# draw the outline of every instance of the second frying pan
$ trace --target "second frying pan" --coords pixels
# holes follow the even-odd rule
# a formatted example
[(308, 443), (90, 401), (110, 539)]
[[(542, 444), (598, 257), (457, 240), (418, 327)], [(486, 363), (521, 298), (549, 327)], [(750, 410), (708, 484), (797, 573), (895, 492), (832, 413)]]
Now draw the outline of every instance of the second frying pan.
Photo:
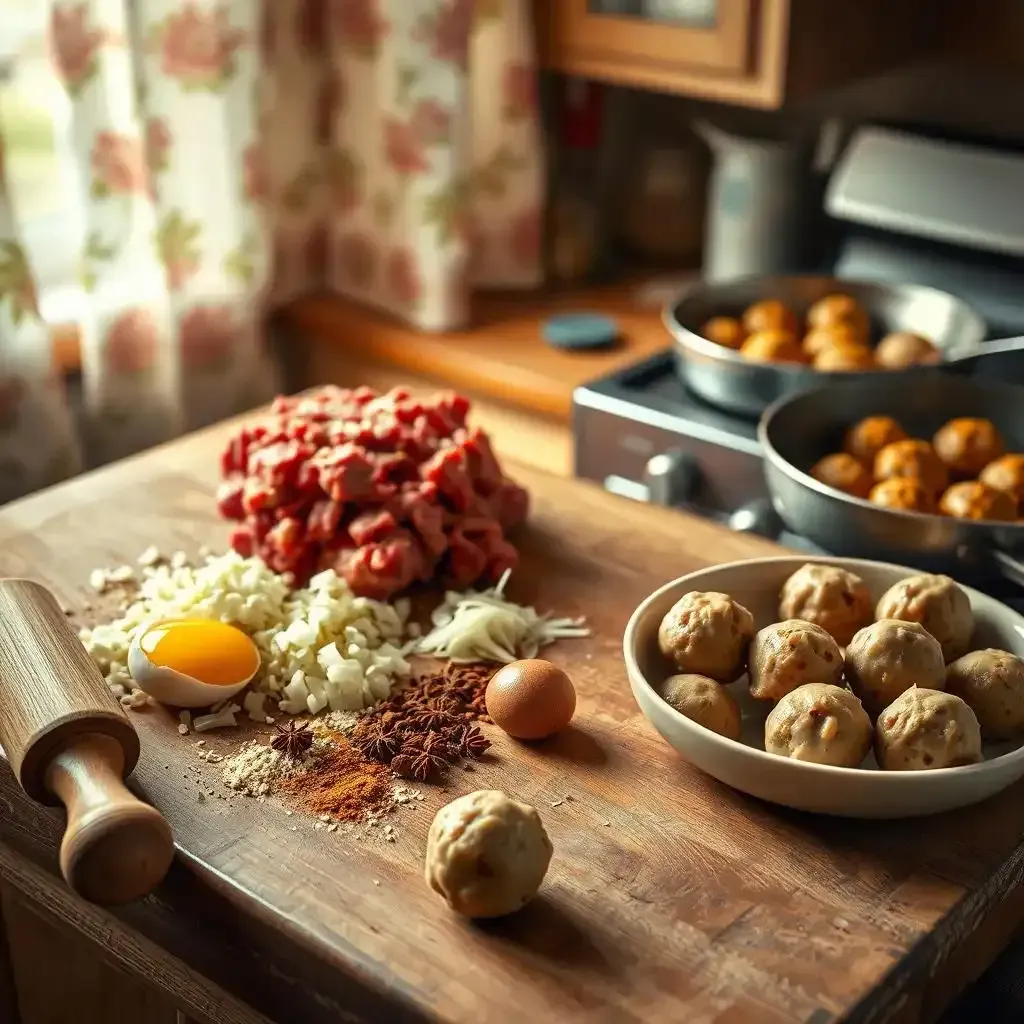
[(998, 573), (1024, 586), (1024, 523), (979, 522), (887, 509), (823, 485), (808, 474), (819, 457), (840, 450), (845, 429), (866, 416), (883, 414), (895, 417), (912, 437), (930, 438), (937, 428), (953, 417), (983, 417), (991, 420), (1004, 437), (1009, 451), (1024, 452), (1024, 387), (944, 374), (919, 374), (909, 380), (902, 375), (864, 375), (777, 401), (763, 415), (757, 432), (763, 448), (766, 479), (776, 511), (789, 528), (833, 553), (917, 565), (924, 569), (975, 578)]

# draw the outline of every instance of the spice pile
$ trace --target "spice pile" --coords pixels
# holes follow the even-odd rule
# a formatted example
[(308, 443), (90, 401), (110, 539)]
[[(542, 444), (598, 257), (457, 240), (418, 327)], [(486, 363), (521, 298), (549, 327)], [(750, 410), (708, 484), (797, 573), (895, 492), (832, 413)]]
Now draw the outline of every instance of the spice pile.
[(301, 395), (276, 399), (269, 413), (245, 423), (230, 439), (220, 461), (224, 481), (217, 498), (221, 516), (237, 522), (230, 543), (242, 556), (258, 555), (277, 572), (291, 572), (301, 582), (319, 569), (334, 568), (357, 594), (384, 600), (414, 583), (439, 576), (452, 586), (465, 587), (483, 576), (494, 581), (519, 561), (516, 550), (505, 538), (505, 532), (525, 521), (528, 505), (527, 491), (505, 477), (484, 432), (467, 426), (468, 400), (456, 394), (438, 394), (423, 400), (398, 387), (380, 396), (365, 386), (354, 390), (325, 386)]
[(443, 775), (448, 769), (465, 759), (480, 759), (491, 745), (474, 720), (487, 720), (484, 696), (493, 667), (482, 665), (458, 665), (450, 663), (443, 669), (423, 676), (408, 688), (363, 714), (351, 734), (351, 742), (366, 758), (389, 766), (399, 776), (427, 781)]

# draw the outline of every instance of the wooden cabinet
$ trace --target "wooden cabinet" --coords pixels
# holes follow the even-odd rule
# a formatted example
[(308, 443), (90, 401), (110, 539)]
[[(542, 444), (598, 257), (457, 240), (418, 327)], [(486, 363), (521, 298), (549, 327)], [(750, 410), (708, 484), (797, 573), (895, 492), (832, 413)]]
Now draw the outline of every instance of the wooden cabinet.
[(928, 0), (536, 0), (536, 20), (545, 68), (592, 79), (771, 109), (800, 97), (913, 59), (937, 47), (939, 36)]

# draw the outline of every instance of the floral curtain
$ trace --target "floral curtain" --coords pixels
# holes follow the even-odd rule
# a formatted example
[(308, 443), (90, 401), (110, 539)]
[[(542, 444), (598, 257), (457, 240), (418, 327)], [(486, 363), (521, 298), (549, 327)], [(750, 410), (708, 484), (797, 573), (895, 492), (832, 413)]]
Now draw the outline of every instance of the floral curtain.
[[(463, 326), (474, 286), (532, 286), (539, 282), (543, 173), (529, 0), (3, 0), (0, 33), (0, 501), (260, 403), (276, 385), (262, 335), (266, 307), (324, 288), (381, 308), (427, 331)], [(52, 370), (51, 339), (71, 330), (81, 348), (82, 406), (68, 403), (62, 378)]]

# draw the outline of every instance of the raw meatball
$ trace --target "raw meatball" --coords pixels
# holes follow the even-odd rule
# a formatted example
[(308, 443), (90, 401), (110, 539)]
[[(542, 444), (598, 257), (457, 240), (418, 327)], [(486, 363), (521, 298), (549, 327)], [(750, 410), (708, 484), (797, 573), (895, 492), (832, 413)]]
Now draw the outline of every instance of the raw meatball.
[(682, 673), (706, 675), (719, 682), (730, 683), (745, 671), (747, 651), (754, 631), (754, 621), (750, 612), (727, 595), (714, 592), (690, 592), (683, 596), (664, 617), (659, 628), (659, 646), (661, 651)]
[(701, 329), (701, 335), (707, 339), (729, 349), (739, 349), (746, 338), (746, 332), (739, 320), (731, 317), (715, 317), (705, 323)]
[(805, 362), (804, 353), (795, 335), (786, 331), (773, 329), (751, 334), (742, 345), (740, 352), (745, 359), (755, 362), (770, 362), (801, 363)]
[(857, 767), (865, 758), (871, 746), (872, 736), (872, 723), (857, 697), (842, 687), (824, 684), (807, 684), (792, 691), (783, 697), (767, 717), (765, 729), (765, 749), (770, 753), (797, 760), (842, 767)]
[(873, 351), (865, 345), (857, 344), (831, 346), (821, 351), (813, 360), (813, 368), (820, 372), (858, 372), (876, 369)]
[(993, 739), (1012, 739), (1024, 735), (1024, 660), (1003, 650), (985, 649), (966, 654), (949, 665), (946, 674), (946, 689), (966, 702), (978, 719), (983, 735)]
[(906, 433), (897, 421), (890, 416), (869, 416), (861, 420), (848, 430), (844, 439), (843, 450), (869, 465), (873, 465), (875, 459), (881, 449), (894, 442), (907, 439)]
[(918, 480), (907, 477), (894, 477), (877, 483), (869, 493), (868, 500), (877, 505), (896, 510), (933, 514), (937, 513), (937, 506), (933, 494)]
[(919, 623), (882, 619), (863, 628), (854, 636), (846, 650), (845, 659), (846, 680), (870, 714), (876, 715), (904, 691), (913, 686), (938, 690), (944, 688), (945, 666), (941, 645)]
[(872, 611), (870, 593), (865, 583), (853, 573), (839, 567), (808, 562), (786, 580), (780, 592), (779, 614), (781, 619), (801, 619), (812, 623), (828, 632), (840, 646), (845, 646), (856, 632), (871, 619)]
[(438, 810), (430, 829), (426, 848), (425, 875), (427, 884), (447, 901), (453, 911), (471, 918), (487, 918), (505, 915), (521, 908), (536, 894), (548, 869), (553, 848), (536, 810), (497, 791), (480, 790), (457, 799)]
[(952, 694), (932, 689), (912, 688), (899, 695), (878, 717), (875, 734), (875, 756), (881, 768), (898, 771), (936, 769), (972, 764), (982, 760), (980, 727), (975, 715), (964, 701)]
[(749, 661), (750, 693), (755, 699), (776, 701), (798, 687), (810, 683), (838, 684), (842, 676), (843, 662), (842, 655), (834, 639), (824, 629), (808, 621), (790, 619), (766, 627), (758, 631), (751, 645)]
[(875, 356), (879, 365), (887, 369), (900, 369), (915, 365), (939, 362), (942, 354), (925, 338), (915, 333), (904, 331), (897, 331), (886, 335), (879, 343), (875, 350)]
[(920, 623), (940, 644), (947, 664), (969, 651), (974, 629), (974, 620), (969, 597), (948, 575), (919, 574), (903, 580), (893, 586), (879, 599), (875, 611), (876, 619), (889, 618)]
[(794, 313), (779, 300), (767, 299), (756, 303), (747, 308), (742, 317), (743, 327), (751, 334), (764, 331), (782, 330), (789, 334), (794, 335), (798, 328), (798, 322)]
[(810, 475), (823, 484), (852, 495), (862, 498), (866, 498), (873, 484), (873, 478), (864, 464), (849, 454), (840, 452), (828, 455), (819, 460), (810, 470)]
[(737, 741), (741, 732), (741, 716), (735, 698), (720, 684), (706, 676), (695, 674), (678, 674), (669, 677), (661, 687), (662, 698), (684, 716), (718, 734)]
[(834, 294), (825, 297), (812, 305), (806, 315), (808, 326), (812, 328), (832, 327), (843, 325), (849, 328), (860, 342), (865, 343), (869, 340), (870, 326), (868, 315), (862, 306), (852, 297), (842, 294)]
[(881, 449), (876, 457), (874, 464), (874, 476), (878, 481), (895, 477), (908, 477), (919, 480), (932, 494), (937, 495), (945, 489), (948, 483), (948, 473), (946, 467), (928, 442), (916, 439), (907, 439), (892, 443)]
[(1013, 500), (1006, 494), (979, 481), (973, 480), (953, 484), (943, 494), (939, 503), (939, 509), (946, 516), (974, 520), (1011, 521), (1016, 519), (1016, 510)]
[(982, 470), (979, 479), (987, 485), (1005, 493), (1014, 501), (1018, 513), (1024, 510), (1024, 454), (1007, 454), (993, 461)]
[(1005, 443), (993, 424), (988, 419), (964, 417), (950, 420), (935, 433), (932, 442), (935, 452), (953, 474), (969, 478), (977, 477), (988, 464), (1002, 455), (1005, 450)]
[(807, 356), (812, 359), (827, 349), (834, 347), (841, 347), (847, 345), (862, 345), (863, 341), (852, 327), (846, 324), (838, 324), (828, 327), (814, 328), (805, 335), (802, 346)]

